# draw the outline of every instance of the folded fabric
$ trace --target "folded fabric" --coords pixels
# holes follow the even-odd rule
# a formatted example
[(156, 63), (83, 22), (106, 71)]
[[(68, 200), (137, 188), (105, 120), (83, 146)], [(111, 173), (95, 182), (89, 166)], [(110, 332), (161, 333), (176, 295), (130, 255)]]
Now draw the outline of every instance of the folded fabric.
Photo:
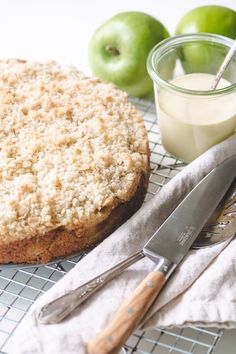
[[(37, 300), (15, 333), (16, 353), (64, 354), (85, 353), (85, 348), (84, 344), (101, 331), (121, 304), (131, 293), (137, 285), (155, 266), (148, 258), (143, 259), (126, 270), (118, 277), (103, 287), (62, 322), (54, 325), (40, 325), (37, 320), (37, 313), (42, 306), (50, 301), (75, 288), (129, 256), (139, 251), (152, 234), (163, 222), (192, 188), (213, 168), (236, 153), (236, 134), (225, 141), (215, 146), (186, 167), (168, 183), (130, 219), (79, 262), (71, 271), (47, 292)], [(236, 241), (226, 242), (200, 250), (192, 250), (177, 269), (148, 313), (142, 324), (143, 328), (158, 326), (189, 326), (187, 325), (216, 326), (230, 328), (236, 327), (236, 251)]]

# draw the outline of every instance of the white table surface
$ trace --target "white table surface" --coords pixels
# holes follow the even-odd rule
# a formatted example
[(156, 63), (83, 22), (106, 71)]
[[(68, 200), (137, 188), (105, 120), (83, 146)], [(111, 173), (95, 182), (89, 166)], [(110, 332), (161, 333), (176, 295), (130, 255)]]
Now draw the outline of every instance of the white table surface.
[[(236, 10), (236, 0), (215, 0), (213, 1), (203, 0), (119, 0), (5, 0), (0, 0), (0, 57), (15, 57), (28, 59), (43, 60), (54, 59), (62, 63), (73, 64), (79, 67), (83, 71), (88, 74), (90, 73), (87, 57), (87, 50), (89, 41), (96, 28), (110, 17), (121, 11), (142, 11), (150, 14), (157, 18), (167, 27), (171, 34), (173, 34), (178, 21), (184, 13), (190, 9), (200, 5), (213, 4), (227, 6)], [(235, 353), (235, 346), (236, 330), (226, 331), (214, 354), (231, 354)]]

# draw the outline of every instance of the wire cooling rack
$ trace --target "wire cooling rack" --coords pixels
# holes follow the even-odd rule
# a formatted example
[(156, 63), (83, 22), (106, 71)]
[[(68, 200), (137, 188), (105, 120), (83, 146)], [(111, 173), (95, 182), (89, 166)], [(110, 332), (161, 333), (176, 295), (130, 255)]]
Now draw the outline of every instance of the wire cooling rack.
[[(66, 274), (85, 254), (78, 257), (43, 266), (25, 267), (18, 266), (17, 268), (7, 266), (0, 268), (0, 353), (5, 354), (13, 354), (14, 333), (31, 306), (35, 300), (45, 292)], [(134, 354), (138, 353), (147, 354), (151, 353), (156, 354), (178, 353), (187, 354), (212, 354), (223, 331), (211, 329), (192, 328), (176, 329), (169, 330), (158, 328), (148, 331), (142, 332), (138, 331), (130, 337), (125, 347), (126, 354)], [(162, 186), (178, 173), (183, 165), (181, 162), (170, 156), (165, 152), (161, 144), (159, 130), (156, 120), (155, 108), (153, 103), (141, 100), (134, 100), (133, 102), (144, 117), (146, 126), (148, 132), (151, 154), (151, 167), (152, 171), (146, 200), (150, 199), (154, 194), (158, 193)]]

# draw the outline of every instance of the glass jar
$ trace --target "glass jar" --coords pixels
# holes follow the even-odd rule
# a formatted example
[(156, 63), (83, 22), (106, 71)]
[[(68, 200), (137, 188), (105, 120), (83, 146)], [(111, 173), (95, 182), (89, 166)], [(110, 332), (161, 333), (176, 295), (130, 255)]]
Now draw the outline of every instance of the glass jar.
[(169, 38), (156, 45), (149, 54), (147, 64), (148, 71), (154, 83), (155, 100), (162, 142), (165, 149), (172, 155), (186, 162), (190, 162), (212, 146), (227, 138), (235, 132), (236, 124), (236, 58), (233, 59), (226, 70), (220, 83), (216, 90), (210, 92), (210, 85), (217, 71), (234, 41), (219, 35), (200, 33), (182, 35)]

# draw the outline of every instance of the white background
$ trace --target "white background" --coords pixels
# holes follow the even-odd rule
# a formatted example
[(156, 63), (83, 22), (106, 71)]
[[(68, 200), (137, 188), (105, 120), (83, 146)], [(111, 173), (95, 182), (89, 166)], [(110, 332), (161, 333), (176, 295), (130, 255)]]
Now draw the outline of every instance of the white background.
[[(62, 63), (73, 64), (77, 66), (86, 73), (90, 73), (88, 64), (87, 55), (88, 44), (91, 37), (96, 28), (109, 18), (121, 11), (142, 11), (151, 14), (162, 22), (173, 35), (175, 27), (183, 14), (190, 9), (200, 5), (213, 4), (227, 6), (236, 10), (236, 0), (216, 0), (212, 1), (202, 0), (0, 0), (0, 58), (5, 57), (13, 57), (29, 59), (42, 60), (54, 59)], [(215, 354), (232, 354), (236, 352), (233, 343), (235, 343), (236, 331), (227, 331)]]
[(88, 43), (92, 35), (96, 28), (109, 18), (121, 11), (143, 11), (152, 15), (161, 21), (173, 35), (178, 21), (185, 12), (194, 7), (206, 4), (213, 4), (224, 5), (236, 9), (236, 0), (216, 0), (212, 1), (202, 0), (0, 0), (0, 57), (14, 57), (41, 60), (55, 59), (62, 63), (71, 63), (76, 65), (84, 72), (89, 73), (87, 54)]

